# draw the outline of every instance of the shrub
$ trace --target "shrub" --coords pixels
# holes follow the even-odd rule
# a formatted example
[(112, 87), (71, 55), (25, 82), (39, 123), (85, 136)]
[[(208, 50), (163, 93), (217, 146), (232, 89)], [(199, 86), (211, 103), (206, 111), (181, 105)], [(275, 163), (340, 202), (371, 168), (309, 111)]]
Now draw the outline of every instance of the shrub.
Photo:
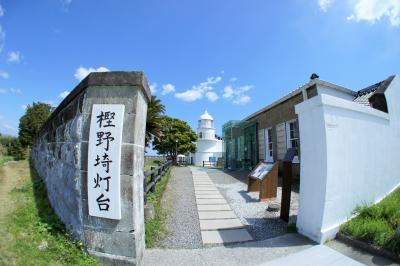
[(26, 157), (25, 150), (22, 146), (19, 140), (17, 139), (15, 139), (11, 144), (8, 150), (8, 155), (13, 156), (16, 161), (20, 160), (24, 160)]
[(4, 156), (7, 155), (8, 152), (6, 147), (1, 144), (0, 145), (0, 156)]

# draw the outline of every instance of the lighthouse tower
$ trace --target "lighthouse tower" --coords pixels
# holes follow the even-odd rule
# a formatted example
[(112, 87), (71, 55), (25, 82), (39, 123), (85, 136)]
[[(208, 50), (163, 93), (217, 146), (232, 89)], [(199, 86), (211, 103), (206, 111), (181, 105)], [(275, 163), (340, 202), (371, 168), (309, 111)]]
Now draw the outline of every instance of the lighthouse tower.
[(214, 121), (213, 117), (206, 110), (200, 117), (198, 123), (197, 134), (198, 138), (197, 143), (197, 150), (194, 157), (194, 164), (199, 166), (203, 166), (203, 161), (209, 161), (214, 159), (216, 160), (220, 157), (222, 157), (222, 140), (215, 134)]

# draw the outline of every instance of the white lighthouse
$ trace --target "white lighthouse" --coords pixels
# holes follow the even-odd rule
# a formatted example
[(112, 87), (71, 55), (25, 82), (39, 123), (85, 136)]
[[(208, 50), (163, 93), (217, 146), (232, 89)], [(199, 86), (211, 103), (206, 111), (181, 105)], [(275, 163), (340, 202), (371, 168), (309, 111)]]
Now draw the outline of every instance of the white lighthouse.
[(222, 157), (222, 140), (215, 134), (214, 121), (213, 117), (206, 111), (200, 117), (198, 123), (197, 134), (198, 138), (197, 143), (197, 150), (194, 156), (194, 164), (199, 166), (203, 166), (203, 161), (209, 162), (211, 160), (218, 160), (218, 158)]

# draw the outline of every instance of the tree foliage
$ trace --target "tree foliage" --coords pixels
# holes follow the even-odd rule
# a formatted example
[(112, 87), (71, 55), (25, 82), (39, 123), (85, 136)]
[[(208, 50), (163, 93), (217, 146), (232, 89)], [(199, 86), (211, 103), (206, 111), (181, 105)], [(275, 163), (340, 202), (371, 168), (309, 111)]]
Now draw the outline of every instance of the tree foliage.
[(39, 131), (50, 115), (52, 111), (52, 107), (48, 104), (37, 102), (39, 103), (33, 103), (32, 105), (28, 105), (26, 112), (20, 119), (19, 128), (19, 138), (20, 144), (24, 147), (31, 146), (33, 143), (33, 141)]
[(25, 159), (26, 155), (26, 151), (22, 146), (18, 138), (11, 136), (4, 136), (0, 134), (0, 156), (10, 156), (14, 157), (14, 160), (21, 160)]
[(20, 139), (15, 139), (11, 144), (9, 148), (8, 149), (8, 155), (12, 156), (16, 161), (23, 160), (26, 158), (26, 149), (23, 148), (19, 140)]
[(145, 141), (146, 146), (150, 146), (149, 145), (152, 139), (158, 139), (161, 135), (161, 128), (162, 118), (165, 111), (165, 107), (157, 97), (152, 95), (151, 100), (148, 105), (147, 114), (146, 128)]
[(161, 122), (161, 134), (160, 138), (154, 139), (153, 145), (155, 150), (157, 150), (161, 154), (168, 155), (171, 159), (175, 161), (177, 154), (181, 154), (194, 153), (196, 150), (196, 146), (194, 142), (197, 140), (197, 135), (186, 122), (179, 119), (168, 117), (170, 116), (164, 116)]

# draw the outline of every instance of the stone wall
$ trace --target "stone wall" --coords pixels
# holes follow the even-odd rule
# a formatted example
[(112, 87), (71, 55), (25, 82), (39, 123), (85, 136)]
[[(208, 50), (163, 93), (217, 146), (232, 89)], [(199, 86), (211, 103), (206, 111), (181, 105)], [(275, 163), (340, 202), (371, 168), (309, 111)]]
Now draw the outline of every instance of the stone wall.
[[(32, 148), (32, 157), (34, 166), (39, 174), (44, 180), (47, 187), (49, 200), (55, 212), (75, 237), (83, 241), (89, 253), (109, 262), (131, 262), (140, 263), (144, 248), (143, 188), (144, 140), (147, 106), (150, 96), (150, 91), (145, 77), (142, 72), (108, 72), (106, 73), (92, 73), (81, 82), (56, 109), (41, 130)], [(121, 149), (121, 193), (122, 215), (121, 221), (88, 216), (87, 187), (88, 144), (92, 104), (125, 104), (125, 110)]]

